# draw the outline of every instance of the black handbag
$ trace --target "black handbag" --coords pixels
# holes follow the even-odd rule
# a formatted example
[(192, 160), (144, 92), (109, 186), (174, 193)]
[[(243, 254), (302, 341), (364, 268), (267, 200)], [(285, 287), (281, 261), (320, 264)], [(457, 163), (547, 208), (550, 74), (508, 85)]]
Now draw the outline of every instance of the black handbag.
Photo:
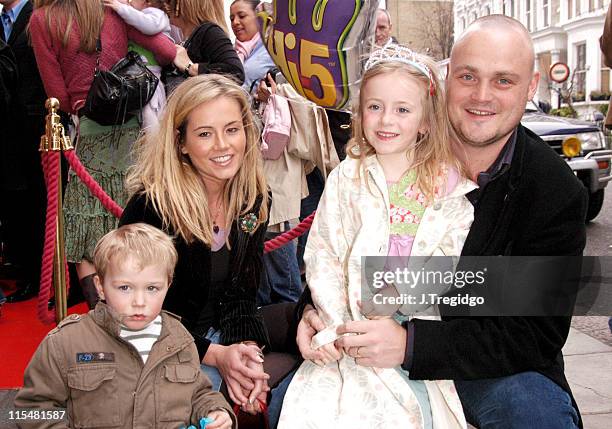
[(80, 112), (101, 125), (121, 125), (127, 121), (150, 101), (159, 83), (159, 79), (145, 66), (138, 53), (129, 50), (125, 57), (117, 62), (109, 71), (100, 70), (99, 64), (101, 51), (101, 41), (98, 37), (97, 44), (98, 59), (97, 57), (94, 79), (88, 93), (85, 105)]

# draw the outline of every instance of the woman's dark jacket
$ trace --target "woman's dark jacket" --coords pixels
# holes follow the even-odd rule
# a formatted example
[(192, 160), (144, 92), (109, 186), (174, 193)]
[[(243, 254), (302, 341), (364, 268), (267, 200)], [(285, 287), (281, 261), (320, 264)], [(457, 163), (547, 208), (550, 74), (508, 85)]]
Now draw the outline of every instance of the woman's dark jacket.
[(234, 78), (240, 86), (244, 82), (245, 76), (243, 66), (228, 36), (220, 26), (210, 22), (205, 22), (195, 29), (184, 45), (192, 62), (197, 65), (199, 74), (206, 74), (213, 73), (222, 74)]
[[(264, 234), (267, 227), (267, 221), (259, 226), (252, 235), (242, 231), (236, 219), (232, 225), (229, 238), (230, 246), (229, 275), (226, 283), (219, 294), (216, 311), (219, 316), (219, 328), (221, 332), (221, 343), (227, 345), (247, 340), (256, 341), (260, 346), (269, 344), (268, 335), (261, 318), (256, 313), (256, 295), (260, 282), (263, 259)], [(194, 336), (201, 360), (205, 354), (211, 342), (192, 332), (207, 302), (211, 281), (211, 248), (200, 241), (189, 244), (180, 236), (170, 229), (163, 227), (161, 218), (143, 194), (136, 194), (129, 201), (121, 217), (120, 225), (143, 222), (164, 230), (170, 235), (175, 236), (175, 244), (178, 254), (178, 258), (173, 280), (163, 305), (164, 309), (180, 316), (184, 325)], [(251, 212), (257, 214), (261, 203), (261, 197), (257, 201)]]

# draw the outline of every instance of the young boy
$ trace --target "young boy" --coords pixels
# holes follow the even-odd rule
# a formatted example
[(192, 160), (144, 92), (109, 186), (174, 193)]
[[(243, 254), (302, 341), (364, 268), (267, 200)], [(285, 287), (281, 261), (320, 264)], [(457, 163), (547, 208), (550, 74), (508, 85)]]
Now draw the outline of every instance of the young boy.
[(236, 420), (231, 408), (220, 393), (211, 391), (211, 384), (202, 372), (193, 338), (174, 315), (161, 310), (172, 277), (177, 255), (171, 238), (158, 229), (142, 223), (124, 226), (107, 234), (99, 241), (94, 252), (94, 264), (97, 271), (96, 286), (102, 301), (85, 316), (72, 315), (62, 321), (40, 344), (24, 374), (24, 386), (16, 396), (15, 407), (42, 410), (65, 408), (67, 420), (21, 420), (20, 427), (79, 427), (133, 428), (140, 427), (177, 429), (192, 424), (198, 427), (201, 417), (213, 420), (205, 429), (228, 429), (236, 426)]

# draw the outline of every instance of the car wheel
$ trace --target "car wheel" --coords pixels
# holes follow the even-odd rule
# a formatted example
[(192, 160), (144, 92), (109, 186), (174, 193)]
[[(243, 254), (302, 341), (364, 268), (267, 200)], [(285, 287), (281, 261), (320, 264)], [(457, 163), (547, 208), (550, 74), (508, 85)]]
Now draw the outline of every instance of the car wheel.
[(604, 197), (604, 189), (601, 189), (593, 193), (589, 194), (588, 207), (587, 212), (586, 221), (589, 222), (595, 218), (599, 213), (603, 205)]

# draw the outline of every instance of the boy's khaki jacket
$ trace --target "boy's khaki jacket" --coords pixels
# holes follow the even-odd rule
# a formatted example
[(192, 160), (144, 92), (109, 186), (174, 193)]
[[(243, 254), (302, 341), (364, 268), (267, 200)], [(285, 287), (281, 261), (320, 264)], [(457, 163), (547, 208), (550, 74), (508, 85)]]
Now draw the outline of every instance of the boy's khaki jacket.
[(104, 303), (100, 303), (85, 316), (72, 315), (63, 320), (40, 344), (24, 374), (24, 386), (16, 395), (15, 406), (21, 408), (51, 409), (55, 407), (67, 408), (67, 419), (60, 421), (21, 422), (20, 428), (91, 428), (177, 428), (194, 424), (199, 428), (199, 419), (215, 409), (225, 409), (231, 415), (236, 428), (236, 420), (231, 408), (220, 393), (211, 391), (210, 381), (201, 371), (194, 340), (175, 315), (162, 311), (162, 329), (159, 339), (154, 345), (145, 365), (135, 348), (119, 336), (120, 325), (115, 312)]

